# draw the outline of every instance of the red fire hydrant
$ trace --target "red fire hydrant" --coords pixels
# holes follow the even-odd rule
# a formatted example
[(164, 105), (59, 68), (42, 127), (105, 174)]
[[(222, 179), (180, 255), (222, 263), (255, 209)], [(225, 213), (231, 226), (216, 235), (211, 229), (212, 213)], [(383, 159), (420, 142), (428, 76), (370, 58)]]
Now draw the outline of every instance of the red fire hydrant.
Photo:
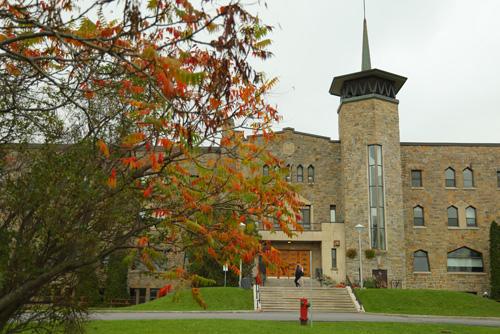
[(307, 325), (308, 323), (308, 309), (310, 306), (307, 299), (305, 298), (301, 298), (300, 301), (300, 321), (301, 325)]

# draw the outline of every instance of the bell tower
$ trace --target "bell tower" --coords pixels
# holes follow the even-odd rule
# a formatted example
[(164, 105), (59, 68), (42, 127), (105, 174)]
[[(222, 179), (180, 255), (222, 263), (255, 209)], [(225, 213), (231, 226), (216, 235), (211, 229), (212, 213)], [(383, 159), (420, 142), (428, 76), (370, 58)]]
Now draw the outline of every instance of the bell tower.
[[(374, 277), (391, 287), (391, 282), (400, 282), (404, 287), (405, 273), (404, 227), (399, 126), (398, 103), (396, 96), (407, 79), (402, 76), (371, 67), (367, 24), (366, 17), (363, 22), (362, 61), (361, 71), (335, 77), (330, 86), (330, 94), (341, 97), (338, 109), (338, 117), (342, 170), (342, 208), (345, 225), (345, 236), (346, 250), (355, 249), (357, 255), (353, 258), (346, 258), (346, 271), (351, 281), (359, 281), (359, 257), (361, 257), (364, 279)], [(376, 257), (368, 260), (364, 252), (369, 249), (375, 250)], [(365, 227), (359, 234), (355, 227), (358, 223)], [(358, 235), (361, 239), (361, 255), (358, 243)]]

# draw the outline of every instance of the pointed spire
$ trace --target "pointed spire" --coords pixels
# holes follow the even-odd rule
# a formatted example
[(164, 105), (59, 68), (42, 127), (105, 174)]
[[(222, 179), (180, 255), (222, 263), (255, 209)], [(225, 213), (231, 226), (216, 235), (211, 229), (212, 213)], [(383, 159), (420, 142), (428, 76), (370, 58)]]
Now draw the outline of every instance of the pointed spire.
[(366, 18), (365, 17), (363, 24), (363, 39), (362, 60), (362, 66), (361, 70), (363, 71), (371, 69), (371, 65), (370, 54), (368, 37), (367, 24)]

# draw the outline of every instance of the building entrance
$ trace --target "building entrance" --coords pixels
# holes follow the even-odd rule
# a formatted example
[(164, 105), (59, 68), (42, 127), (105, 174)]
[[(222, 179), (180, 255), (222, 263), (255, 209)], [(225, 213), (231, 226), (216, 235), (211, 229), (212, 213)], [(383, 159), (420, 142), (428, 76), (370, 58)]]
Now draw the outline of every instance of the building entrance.
[(280, 255), (282, 262), (282, 267), (271, 270), (270, 267), (267, 271), (267, 276), (282, 277), (294, 277), (296, 265), (301, 264), (304, 269), (304, 273), (306, 277), (310, 277), (310, 250), (280, 250)]

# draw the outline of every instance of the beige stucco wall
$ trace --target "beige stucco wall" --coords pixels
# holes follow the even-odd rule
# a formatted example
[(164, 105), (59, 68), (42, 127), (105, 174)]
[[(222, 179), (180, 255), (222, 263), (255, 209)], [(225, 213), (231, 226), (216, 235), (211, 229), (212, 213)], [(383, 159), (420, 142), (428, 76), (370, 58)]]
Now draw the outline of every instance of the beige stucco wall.
[[(305, 231), (291, 238), (282, 232), (278, 231), (274, 232), (266, 231), (260, 231), (263, 240), (269, 240), (274, 241), (273, 245), (279, 249), (305, 249), (314, 243), (313, 254), (313, 273), (316, 268), (323, 268), (323, 274), (328, 276), (337, 282), (343, 282), (345, 279), (345, 253), (344, 228), (343, 224), (337, 223), (325, 223), (321, 225), (321, 231)], [(332, 269), (331, 251), (332, 247), (337, 249), (337, 267)], [(340, 242), (339, 246), (335, 246), (334, 241), (336, 240)], [(291, 240), (291, 244), (286, 243)]]

